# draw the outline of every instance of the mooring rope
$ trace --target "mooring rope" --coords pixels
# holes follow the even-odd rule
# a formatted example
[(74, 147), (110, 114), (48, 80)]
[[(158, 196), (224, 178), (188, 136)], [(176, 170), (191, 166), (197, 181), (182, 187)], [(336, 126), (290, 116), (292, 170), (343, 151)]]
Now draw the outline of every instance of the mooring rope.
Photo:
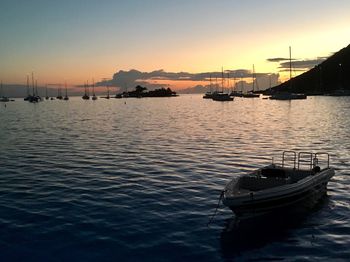
[(208, 228), (210, 224), (211, 224), (217, 213), (217, 211), (220, 205), (220, 203), (224, 195), (224, 192), (226, 191), (222, 191), (221, 193), (216, 207), (215, 210), (214, 214), (212, 215), (208, 223), (207, 222), (207, 226)]

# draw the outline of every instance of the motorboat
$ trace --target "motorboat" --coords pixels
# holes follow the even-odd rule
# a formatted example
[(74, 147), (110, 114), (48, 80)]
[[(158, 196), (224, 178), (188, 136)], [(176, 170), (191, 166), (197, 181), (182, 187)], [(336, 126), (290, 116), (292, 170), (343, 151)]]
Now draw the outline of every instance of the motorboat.
[(300, 93), (281, 92), (280, 92), (273, 94), (270, 97), (270, 99), (275, 100), (290, 100), (303, 99), (307, 99), (307, 95)]
[[(237, 216), (265, 214), (281, 208), (289, 207), (296, 204), (297, 205), (311, 197), (316, 201), (326, 194), (327, 188), (327, 184), (334, 174), (334, 169), (329, 166), (329, 153), (322, 153), (300, 152), (298, 154), (294, 151), (284, 151), (282, 155), (282, 162), (279, 166), (273, 163), (267, 166), (258, 169), (252, 172), (232, 179), (226, 186), (222, 194), (222, 200), (223, 204), (231, 209)], [(319, 165), (319, 158), (321, 161), (324, 166)]]

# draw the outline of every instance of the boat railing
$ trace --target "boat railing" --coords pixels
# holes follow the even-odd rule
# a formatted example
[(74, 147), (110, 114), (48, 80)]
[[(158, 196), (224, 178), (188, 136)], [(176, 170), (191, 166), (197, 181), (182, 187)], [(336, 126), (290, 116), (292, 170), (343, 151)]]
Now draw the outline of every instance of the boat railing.
[(309, 152), (299, 152), (298, 155), (298, 171), (302, 165), (305, 164), (309, 166), (310, 167), (310, 171), (313, 167), (313, 162), (314, 158), (313, 157), (313, 153)]
[(329, 168), (329, 164), (330, 158), (329, 154), (324, 152), (317, 152), (319, 153), (315, 153), (314, 156), (314, 161), (313, 165), (316, 166), (318, 165), (319, 160), (319, 156), (326, 156), (327, 162), (327, 168)]
[(282, 155), (282, 167), (285, 167), (285, 163), (287, 162), (291, 162), (292, 160), (293, 164), (293, 167), (295, 170), (296, 166), (296, 152), (294, 151), (284, 151)]
[(303, 166), (308, 166), (311, 171), (314, 167), (319, 166), (319, 161), (321, 155), (321, 160), (325, 158), (323, 157), (325, 156), (327, 164), (327, 168), (329, 168), (329, 164), (330, 158), (328, 153), (322, 152), (315, 153), (309, 152), (299, 152), (298, 154), (294, 151), (284, 151), (282, 155), (282, 167), (287, 167), (285, 166), (291, 163), (293, 164), (293, 169), (296, 169), (300, 170)]

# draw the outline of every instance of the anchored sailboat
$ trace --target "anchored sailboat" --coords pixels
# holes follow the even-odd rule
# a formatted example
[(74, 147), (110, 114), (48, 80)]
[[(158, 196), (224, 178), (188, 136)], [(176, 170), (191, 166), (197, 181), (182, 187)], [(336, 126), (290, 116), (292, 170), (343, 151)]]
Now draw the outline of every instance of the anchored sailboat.
[(29, 97), (28, 101), (32, 103), (36, 103), (41, 101), (42, 100), (40, 96), (38, 95), (37, 86), (37, 80), (36, 80), (34, 85), (34, 75), (32, 71), (32, 91), (33, 95)]
[(92, 100), (97, 100), (98, 99), (96, 95), (95, 94), (94, 84), (95, 86), (94, 79), (93, 81), (92, 87), (93, 93)]
[(90, 98), (88, 90), (88, 82), (86, 83), (84, 83), (84, 96), (83, 94), (82, 99), (87, 100), (91, 99)]
[(217, 92), (213, 94), (212, 99), (215, 101), (233, 101), (234, 98), (229, 95), (228, 93), (224, 93), (224, 76), (223, 69), (222, 67), (222, 71), (221, 84), (222, 90), (221, 92)]
[[(270, 99), (277, 100), (290, 100), (301, 99), (305, 99), (308, 97), (304, 94), (299, 94), (293, 93), (286, 91), (280, 91), (282, 92), (278, 92), (270, 96)], [(290, 90), (292, 90), (292, 64), (291, 51), (291, 47), (289, 47), (289, 53), (290, 57), (289, 62), (290, 67), (289, 74), (290, 72), (289, 82), (290, 86)]]
[(67, 100), (65, 101), (69, 100), (68, 94), (67, 91), (67, 84), (65, 81), (65, 95), (64, 100)]
[(3, 95), (3, 89), (2, 80), (0, 83), (0, 102), (8, 102), (10, 101), (9, 98)]
[(245, 98), (257, 98), (261, 96), (259, 95), (254, 93), (255, 89), (256, 79), (255, 71), (255, 67), (253, 64), (252, 79), (252, 90), (249, 92), (243, 94), (242, 96)]

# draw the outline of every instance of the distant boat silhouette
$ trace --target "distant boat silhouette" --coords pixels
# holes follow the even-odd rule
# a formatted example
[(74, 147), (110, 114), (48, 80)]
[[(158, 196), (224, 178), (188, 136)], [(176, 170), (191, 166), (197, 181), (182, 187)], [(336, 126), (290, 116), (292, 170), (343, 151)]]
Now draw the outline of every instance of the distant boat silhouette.
[(233, 101), (234, 99), (235, 98), (231, 97), (230, 96), (228, 93), (224, 93), (224, 78), (223, 69), (222, 67), (222, 72), (221, 83), (222, 91), (220, 92), (214, 92), (212, 96), (212, 100), (217, 101)]
[(43, 100), (41, 98), (38, 94), (37, 91), (37, 82), (36, 80), (34, 85), (34, 75), (32, 71), (32, 89), (33, 95), (29, 97), (28, 101), (32, 103), (37, 103)]
[(236, 79), (234, 76), (234, 83), (233, 88), (230, 94), (230, 96), (235, 97), (242, 97), (242, 92), (238, 92), (237, 90), (237, 86)]
[(203, 96), (203, 99), (212, 99), (213, 95), (212, 88), (212, 82), (211, 73), (210, 76), (210, 86), (209, 84), (210, 90), (206, 92)]
[(92, 86), (93, 93), (92, 100), (97, 100), (98, 99), (96, 95), (95, 96), (95, 92), (94, 85), (95, 85), (94, 80)]
[(59, 85), (57, 92), (58, 93), (56, 98), (60, 100), (64, 99), (63, 98), (62, 94), (61, 93), (61, 85)]
[(253, 64), (252, 79), (252, 90), (246, 93), (244, 93), (243, 92), (242, 97), (247, 98), (257, 98), (261, 96), (259, 95), (254, 93), (255, 89), (256, 78), (255, 73), (255, 68)]
[(103, 78), (102, 81), (104, 81), (106, 84), (107, 96), (101, 98), (110, 99), (109, 85), (107, 83), (108, 78), (107, 80), (107, 78)]
[(27, 75), (27, 95), (24, 99), (24, 101), (28, 101), (31, 97), (33, 95), (30, 95), (29, 79), (29, 75)]
[[(270, 99), (275, 100), (291, 100), (302, 99), (306, 99), (307, 97), (308, 96), (304, 94), (300, 94), (292, 93), (288, 91), (280, 91), (275, 93), (270, 96)], [(289, 51), (290, 59), (289, 63), (290, 71), (289, 69), (290, 75), (289, 81), (290, 87), (292, 86), (292, 64), (291, 51), (291, 47), (289, 47)], [(292, 88), (289, 89), (293, 90), (292, 89)]]
[(10, 101), (9, 97), (4, 96), (3, 93), (3, 89), (2, 80), (0, 83), (0, 102), (8, 102)]
[(87, 100), (91, 99), (90, 98), (89, 94), (87, 93), (89, 93), (88, 90), (88, 83), (84, 83), (84, 96), (83, 94), (82, 99)]
[(65, 101), (69, 100), (68, 94), (67, 91), (67, 85), (65, 81), (65, 95), (64, 100), (67, 100)]
[(48, 93), (48, 89), (46, 84), (46, 95), (45, 99), (48, 100), (49, 98)]

